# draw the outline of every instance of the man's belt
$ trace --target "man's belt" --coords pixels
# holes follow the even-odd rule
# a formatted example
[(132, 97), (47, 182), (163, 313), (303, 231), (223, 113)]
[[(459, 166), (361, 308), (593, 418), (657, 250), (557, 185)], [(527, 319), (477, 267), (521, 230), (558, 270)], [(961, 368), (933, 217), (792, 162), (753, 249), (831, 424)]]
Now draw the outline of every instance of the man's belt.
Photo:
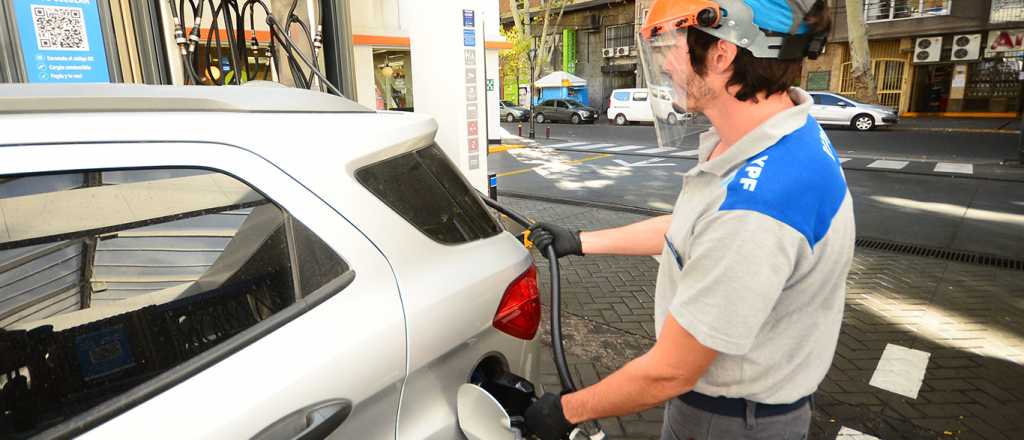
[(803, 397), (792, 403), (784, 404), (765, 404), (749, 401), (743, 398), (713, 397), (692, 391), (677, 397), (680, 401), (701, 410), (718, 415), (741, 418), (746, 418), (748, 403), (753, 403), (755, 407), (755, 417), (760, 418), (787, 414), (804, 406), (809, 401), (810, 396)]

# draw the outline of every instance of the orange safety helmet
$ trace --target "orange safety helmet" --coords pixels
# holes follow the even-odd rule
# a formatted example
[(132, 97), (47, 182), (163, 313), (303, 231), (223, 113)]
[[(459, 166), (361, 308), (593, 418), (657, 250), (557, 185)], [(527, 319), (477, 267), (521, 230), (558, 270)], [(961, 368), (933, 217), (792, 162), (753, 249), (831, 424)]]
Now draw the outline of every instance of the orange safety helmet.
[(705, 27), (712, 27), (718, 24), (721, 15), (719, 3), (711, 0), (654, 0), (640, 30), (641, 38), (648, 39), (667, 29), (678, 29), (697, 25)]

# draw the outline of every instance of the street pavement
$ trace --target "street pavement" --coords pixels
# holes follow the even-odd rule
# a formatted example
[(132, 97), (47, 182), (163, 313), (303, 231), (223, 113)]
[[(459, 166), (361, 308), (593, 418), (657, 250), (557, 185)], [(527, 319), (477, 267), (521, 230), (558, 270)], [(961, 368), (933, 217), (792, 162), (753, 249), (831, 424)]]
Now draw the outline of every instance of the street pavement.
[[(997, 128), (1005, 125), (1009, 122), (991, 121), (937, 120), (925, 119), (917, 120), (905, 119), (904, 124), (891, 128), (883, 127), (870, 132), (860, 132), (846, 128), (825, 127), (832, 143), (842, 156), (849, 157), (928, 161), (949, 161), (976, 164), (998, 164), (1007, 159), (1019, 159), (1018, 146), (1020, 137), (1017, 131)], [(616, 126), (600, 120), (592, 125), (548, 124), (536, 124), (536, 140), (547, 143), (580, 142), (656, 146), (657, 141), (651, 124), (641, 125)], [(503, 123), (502, 127), (514, 135), (519, 133), (518, 125), (522, 125), (522, 137), (528, 135), (529, 122), (516, 123)], [(707, 128), (707, 121), (697, 118), (692, 124), (698, 131)], [(1008, 128), (1016, 128), (1020, 124), (1012, 123)]]
[[(815, 397), (811, 439), (884, 440), (909, 439), (977, 439), (1010, 440), (1024, 437), (1024, 272), (857, 248), (847, 286), (846, 308), (835, 360)], [(588, 256), (561, 259), (565, 338), (574, 380), (583, 385), (591, 385), (645, 351), (654, 344), (653, 299), (657, 262), (650, 257)], [(581, 229), (595, 229), (623, 225), (647, 217), (636, 213), (502, 196), (501, 202), (530, 217)], [(659, 439), (662, 409), (656, 408), (639, 414), (602, 420), (601, 425), (611, 439)], [(545, 390), (556, 391), (560, 388), (549, 353), (543, 358), (540, 382)], [(536, 254), (544, 300), (548, 305), (547, 273), (543, 258)], [(550, 344), (545, 324), (542, 336)]]
[[(1024, 260), (1024, 169), (1004, 166), (973, 166), (970, 174), (964, 173), (963, 163), (944, 163), (951, 168), (938, 171), (940, 163), (907, 161), (881, 162), (882, 167), (872, 168), (879, 160), (850, 159), (843, 164), (854, 203), (858, 238), (879, 239), (936, 248), (949, 249)], [(683, 183), (682, 174), (697, 164), (695, 159), (681, 156), (657, 156), (638, 154), (633, 151), (581, 151), (568, 147), (550, 148), (518, 148), (502, 146), (509, 149), (489, 155), (489, 169), (498, 175), (498, 191), (505, 194), (527, 194), (537, 198), (600, 204), (611, 207), (654, 212), (670, 212)]]

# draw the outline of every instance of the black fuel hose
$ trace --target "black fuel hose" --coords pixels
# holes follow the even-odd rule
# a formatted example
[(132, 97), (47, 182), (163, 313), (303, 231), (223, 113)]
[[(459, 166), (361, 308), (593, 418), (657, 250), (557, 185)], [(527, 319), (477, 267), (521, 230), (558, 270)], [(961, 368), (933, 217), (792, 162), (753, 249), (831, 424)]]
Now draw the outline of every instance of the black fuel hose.
[[(549, 245), (547, 248), (540, 250), (546, 254), (549, 264), (551, 292), (551, 309), (550, 322), (553, 357), (563, 391), (568, 392), (573, 392), (577, 390), (568, 368), (566, 355), (564, 350), (563, 335), (561, 324), (561, 306), (560, 267), (553, 246)], [(535, 224), (524, 216), (481, 194), (480, 197), (486, 205), (507, 216), (515, 222), (528, 229)]]

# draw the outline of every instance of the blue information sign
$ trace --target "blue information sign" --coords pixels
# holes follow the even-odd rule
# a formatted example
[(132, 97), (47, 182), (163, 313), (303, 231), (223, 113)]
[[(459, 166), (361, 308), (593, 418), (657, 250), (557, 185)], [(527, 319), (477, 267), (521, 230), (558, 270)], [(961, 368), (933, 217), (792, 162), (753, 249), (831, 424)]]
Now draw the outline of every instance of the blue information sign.
[(464, 46), (469, 47), (474, 47), (476, 44), (475, 30), (471, 29), (464, 29)]
[(14, 10), (28, 82), (50, 83), (111, 82), (96, 0), (13, 0)]
[(475, 27), (475, 14), (474, 10), (464, 9), (463, 12), (463, 27)]

